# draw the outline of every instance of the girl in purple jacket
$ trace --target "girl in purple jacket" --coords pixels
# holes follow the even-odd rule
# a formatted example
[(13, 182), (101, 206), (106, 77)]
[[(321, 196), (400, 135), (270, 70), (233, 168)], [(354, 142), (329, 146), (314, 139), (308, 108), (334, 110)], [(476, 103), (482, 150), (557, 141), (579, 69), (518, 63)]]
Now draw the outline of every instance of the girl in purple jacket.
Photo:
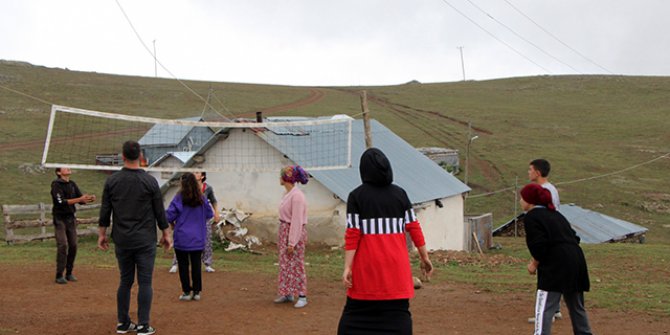
[[(166, 212), (167, 219), (174, 231), (174, 247), (177, 259), (180, 278), (183, 294), (178, 298), (183, 301), (195, 300), (200, 301), (202, 286), (200, 259), (206, 243), (207, 222), (213, 217), (213, 211), (207, 200), (202, 193), (193, 173), (187, 173), (181, 176), (181, 187), (179, 193), (173, 198)], [(189, 277), (189, 262), (191, 271), (192, 283)]]

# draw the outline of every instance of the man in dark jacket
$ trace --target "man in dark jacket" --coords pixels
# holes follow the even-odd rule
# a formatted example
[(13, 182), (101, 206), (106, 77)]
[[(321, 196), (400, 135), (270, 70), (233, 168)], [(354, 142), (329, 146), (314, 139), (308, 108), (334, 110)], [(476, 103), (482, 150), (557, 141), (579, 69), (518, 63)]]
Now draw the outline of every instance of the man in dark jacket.
[[(107, 179), (104, 188), (100, 213), (98, 247), (106, 251), (109, 247), (106, 231), (110, 224), (110, 215), (114, 223), (111, 236), (115, 245), (115, 251), (120, 272), (120, 282), (117, 294), (117, 333), (126, 333), (134, 330), (139, 334), (155, 334), (155, 329), (149, 325), (152, 300), (152, 278), (156, 253), (156, 244), (157, 238), (156, 225), (162, 232), (160, 243), (167, 251), (172, 247), (172, 243), (165, 214), (161, 193), (157, 181), (140, 168), (140, 144), (134, 141), (126, 141), (123, 146), (124, 168)], [(130, 295), (136, 271), (139, 288), (138, 293), (138, 325), (132, 322), (129, 315)]]
[(537, 184), (528, 184), (521, 191), (521, 207), (527, 212), (524, 221), (527, 247), (537, 263), (531, 262), (528, 266), (528, 273), (533, 274), (537, 273), (537, 294), (535, 310), (535, 335), (551, 335), (552, 319), (562, 295), (568, 308), (574, 334), (585, 335), (592, 335), (584, 305), (584, 292), (589, 291), (590, 287), (587, 266), (583, 251), (579, 245), (580, 240), (566, 219), (555, 208), (553, 204), (550, 191)]
[[(77, 278), (72, 274), (77, 251), (77, 243), (76, 220), (75, 215), (76, 209), (75, 204), (85, 204), (95, 201), (95, 195), (82, 194), (77, 185), (74, 181), (70, 180), (71, 172), (70, 168), (56, 168), (55, 173), (58, 178), (51, 183), (51, 194), (53, 205), (52, 214), (57, 246), (57, 265), (55, 282), (59, 284), (67, 284), (68, 281), (77, 281)], [(65, 270), (65, 276), (62, 275)]]

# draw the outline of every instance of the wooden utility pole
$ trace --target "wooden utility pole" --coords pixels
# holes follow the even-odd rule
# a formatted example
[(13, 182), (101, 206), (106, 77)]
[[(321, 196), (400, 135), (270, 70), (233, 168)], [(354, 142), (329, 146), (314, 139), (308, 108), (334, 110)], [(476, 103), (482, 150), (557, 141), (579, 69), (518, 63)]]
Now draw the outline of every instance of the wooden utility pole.
[(366, 148), (372, 148), (372, 139), (370, 127), (370, 120), (368, 107), (367, 100), (367, 93), (364, 89), (360, 94), (362, 112), (363, 116), (364, 124), (365, 140)]

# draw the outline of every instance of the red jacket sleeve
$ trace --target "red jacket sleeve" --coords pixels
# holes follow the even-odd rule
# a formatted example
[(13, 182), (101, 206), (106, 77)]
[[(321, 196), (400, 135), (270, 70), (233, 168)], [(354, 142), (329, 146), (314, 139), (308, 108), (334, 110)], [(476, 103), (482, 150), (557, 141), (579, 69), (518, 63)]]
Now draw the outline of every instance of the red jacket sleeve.
[(407, 232), (409, 232), (411, 238), (414, 244), (417, 248), (421, 247), (425, 245), (425, 241), (423, 233), (419, 222), (415, 214), (413, 209), (408, 209), (405, 214), (407, 223), (405, 227)]

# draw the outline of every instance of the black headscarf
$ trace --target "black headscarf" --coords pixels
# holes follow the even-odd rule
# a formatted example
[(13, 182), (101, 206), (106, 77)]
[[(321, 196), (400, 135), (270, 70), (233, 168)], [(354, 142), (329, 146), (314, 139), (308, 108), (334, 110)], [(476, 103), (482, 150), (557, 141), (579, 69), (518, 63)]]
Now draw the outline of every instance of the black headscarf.
[(360, 171), (361, 179), (363, 183), (370, 184), (377, 186), (385, 186), (390, 185), (393, 181), (393, 174), (390, 162), (382, 151), (376, 148), (369, 148), (362, 154), (359, 167)]

